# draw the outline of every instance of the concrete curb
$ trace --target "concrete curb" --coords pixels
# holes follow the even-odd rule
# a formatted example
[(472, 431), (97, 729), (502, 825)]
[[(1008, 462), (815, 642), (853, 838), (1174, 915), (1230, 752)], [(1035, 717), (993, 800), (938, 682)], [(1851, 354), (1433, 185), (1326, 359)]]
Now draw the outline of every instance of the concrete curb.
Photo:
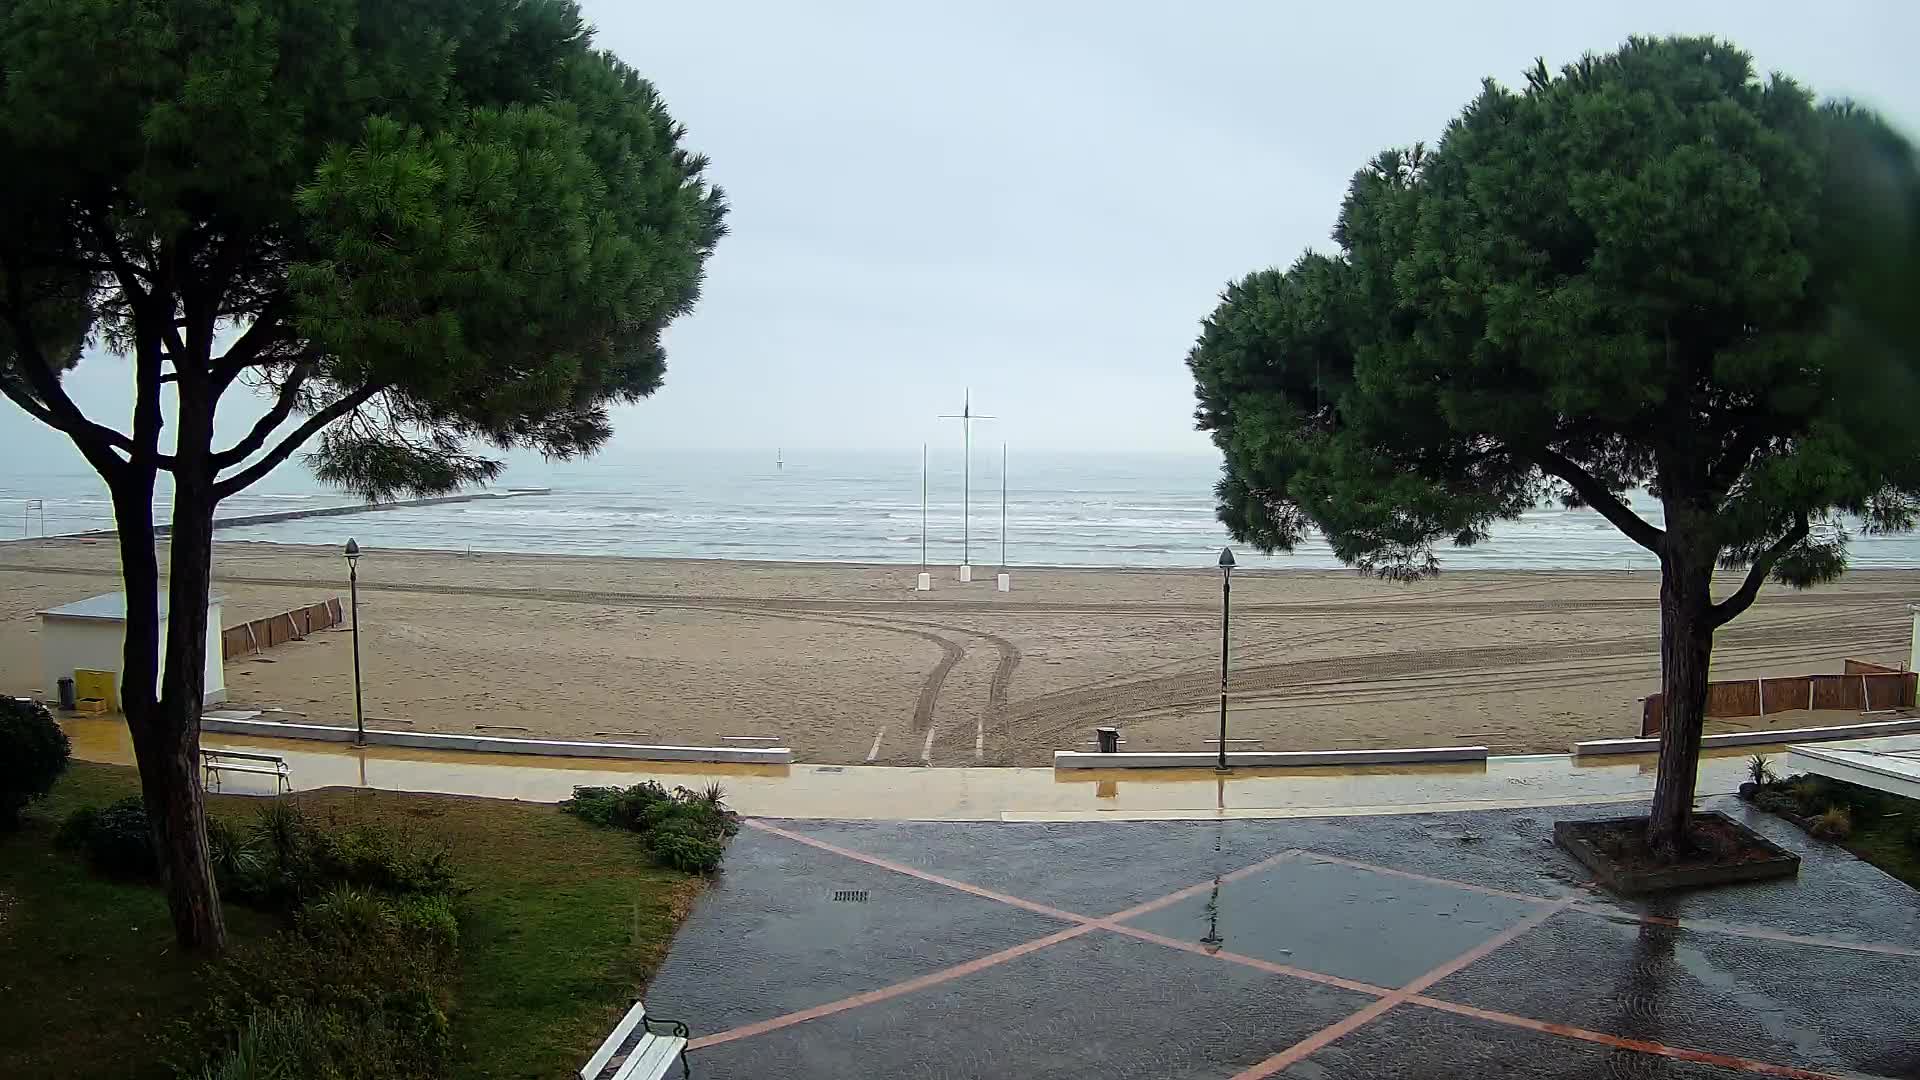
[[(677, 746), (529, 739), (367, 729), (367, 744), (458, 751), (657, 761), (683, 761), (737, 764), (792, 764), (792, 751), (786, 747), (752, 748)], [(201, 731), (211, 733), (352, 743), (357, 732), (352, 728), (243, 719), (225, 719), (202, 716)]]
[[(1226, 756), (1229, 767), (1293, 767), (1486, 761), (1490, 753), (1484, 746), (1456, 746), (1450, 747), (1397, 749), (1274, 752), (1258, 751), (1229, 751)], [(1099, 768), (1209, 768), (1217, 764), (1220, 755), (1210, 752), (1124, 752), (1108, 754), (1095, 752), (1055, 751), (1054, 769)]]
[[(1920, 719), (1899, 720), (1824, 727), (1748, 731), (1706, 735), (1701, 739), (1702, 747), (1718, 747), (1860, 738), (1920, 732)], [(1658, 752), (1660, 738), (1625, 738), (1583, 741), (1572, 744), (1571, 751), (1576, 758), (1588, 756)]]

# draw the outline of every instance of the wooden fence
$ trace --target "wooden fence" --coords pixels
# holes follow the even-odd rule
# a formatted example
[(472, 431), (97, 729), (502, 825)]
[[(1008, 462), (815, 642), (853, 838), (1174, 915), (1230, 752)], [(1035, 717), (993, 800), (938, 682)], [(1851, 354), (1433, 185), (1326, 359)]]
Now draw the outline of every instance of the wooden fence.
[(344, 621), (342, 605), (338, 596), (322, 602), (224, 629), (222, 635), (222, 659), (257, 653), (291, 640), (299, 640), (314, 632), (340, 624)]
[[(1705, 713), (1708, 718), (1760, 717), (1791, 710), (1876, 712), (1915, 706), (1917, 674), (1850, 658), (1844, 662), (1844, 673), (1709, 682)], [(1659, 736), (1664, 719), (1663, 694), (1656, 693), (1643, 700), (1642, 737)]]

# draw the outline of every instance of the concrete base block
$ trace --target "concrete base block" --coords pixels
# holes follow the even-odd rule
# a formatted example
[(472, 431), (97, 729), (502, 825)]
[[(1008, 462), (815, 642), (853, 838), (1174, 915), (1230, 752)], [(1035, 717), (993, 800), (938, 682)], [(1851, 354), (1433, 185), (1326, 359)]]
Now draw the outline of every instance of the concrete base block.
[(932, 590), (932, 577), (930, 573), (926, 572), (922, 572), (917, 575), (915, 590), (923, 592)]
[[(495, 737), (369, 729), (365, 732), (367, 744), (457, 751), (664, 761), (683, 761), (748, 764), (792, 764), (791, 748), (697, 747)], [(202, 716), (202, 732), (274, 738), (306, 739), (351, 744), (356, 736), (355, 728), (326, 725), (282, 723), (269, 721), (221, 719)]]
[(1011, 592), (1011, 578), (1009, 574), (1005, 573), (999, 573), (996, 578), (996, 587), (998, 592)]
[[(1270, 752), (1266, 751), (1229, 751), (1226, 756), (1229, 767), (1293, 767), (1476, 761), (1485, 761), (1489, 755), (1488, 748), (1480, 746), (1362, 750)], [(1087, 768), (1208, 768), (1217, 765), (1218, 752), (1128, 752), (1112, 753), (1055, 751), (1054, 769)]]
[(971, 565), (963, 565), (958, 566), (958, 581), (962, 583), (969, 583), (972, 579), (972, 569)]

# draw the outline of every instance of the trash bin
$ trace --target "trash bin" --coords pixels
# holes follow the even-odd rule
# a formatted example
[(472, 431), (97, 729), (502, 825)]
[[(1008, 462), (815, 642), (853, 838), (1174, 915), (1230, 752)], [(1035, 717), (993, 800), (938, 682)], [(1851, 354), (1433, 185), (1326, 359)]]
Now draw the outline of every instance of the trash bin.
[(1110, 754), (1119, 752), (1119, 729), (1115, 727), (1096, 727), (1098, 752)]
[(74, 711), (77, 706), (76, 686), (74, 678), (68, 676), (59, 678), (57, 682), (57, 698), (59, 710), (67, 711)]

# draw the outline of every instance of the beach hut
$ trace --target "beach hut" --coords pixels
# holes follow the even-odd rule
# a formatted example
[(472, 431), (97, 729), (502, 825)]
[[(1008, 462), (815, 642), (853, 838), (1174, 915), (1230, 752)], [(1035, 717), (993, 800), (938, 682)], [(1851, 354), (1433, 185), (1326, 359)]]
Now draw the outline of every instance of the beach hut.
[[(60, 678), (73, 678), (82, 686), (99, 680), (99, 676), (79, 673), (110, 673), (110, 708), (118, 709), (118, 688), (121, 684), (126, 618), (126, 595), (121, 592), (103, 594), (38, 613), (42, 668), (42, 693), (49, 701), (56, 697)], [(221, 635), (221, 596), (211, 595), (208, 604), (205, 670), (205, 702), (212, 705), (226, 700)], [(160, 661), (164, 669), (168, 611), (168, 600), (164, 594), (159, 597), (161, 626)]]

